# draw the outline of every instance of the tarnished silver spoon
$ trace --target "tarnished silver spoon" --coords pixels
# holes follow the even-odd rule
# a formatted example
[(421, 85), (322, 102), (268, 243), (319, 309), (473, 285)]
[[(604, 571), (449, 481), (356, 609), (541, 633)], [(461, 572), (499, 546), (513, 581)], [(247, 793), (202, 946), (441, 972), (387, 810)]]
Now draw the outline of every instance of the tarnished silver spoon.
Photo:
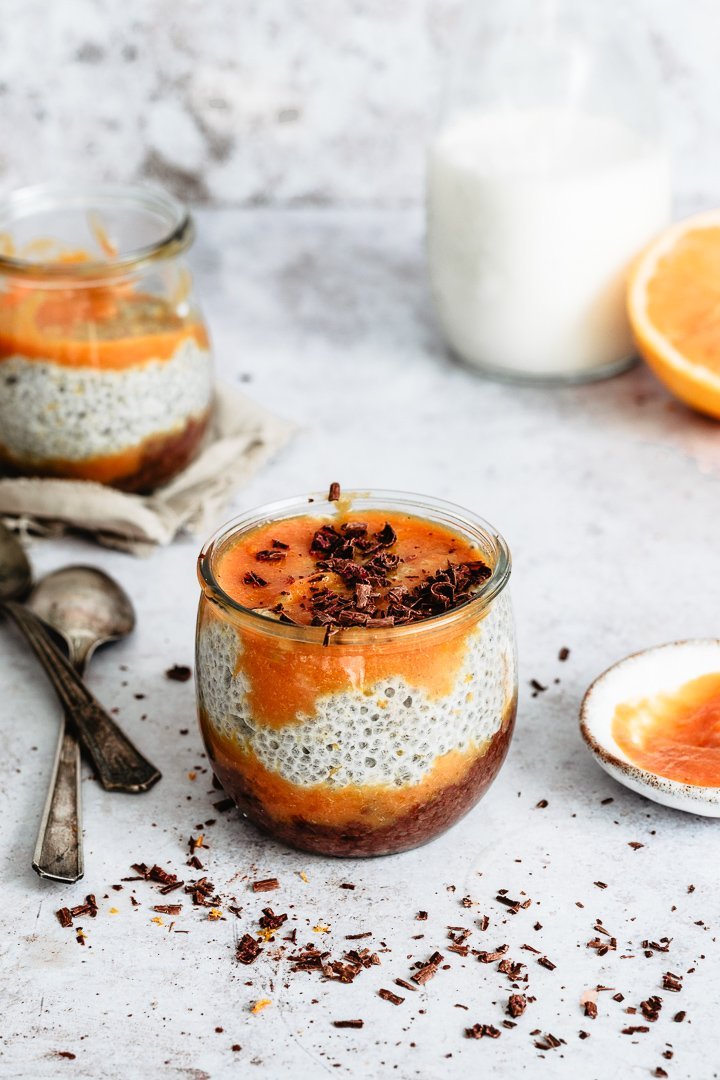
[(27, 559), (17, 538), (0, 524), (0, 608), (9, 613), (32, 647), (49, 676), (66, 712), (66, 717), (74, 725), (83, 747), (91, 759), (101, 784), (108, 790), (137, 793), (148, 790), (162, 775), (138, 750), (90, 692), (70, 662), (53, 640), (51, 631), (35, 613), (18, 601), (27, 591), (31, 582), (31, 573)]
[[(72, 566), (51, 573), (37, 583), (26, 604), (66, 641), (70, 661), (78, 674), (83, 677), (87, 665), (98, 646), (117, 640), (129, 634), (134, 628), (135, 618), (131, 601), (120, 585), (102, 571), (94, 567)], [(33, 859), (33, 867), (40, 876), (66, 882), (77, 881), (83, 874), (80, 780), (80, 747), (73, 727), (63, 716), (52, 774)]]

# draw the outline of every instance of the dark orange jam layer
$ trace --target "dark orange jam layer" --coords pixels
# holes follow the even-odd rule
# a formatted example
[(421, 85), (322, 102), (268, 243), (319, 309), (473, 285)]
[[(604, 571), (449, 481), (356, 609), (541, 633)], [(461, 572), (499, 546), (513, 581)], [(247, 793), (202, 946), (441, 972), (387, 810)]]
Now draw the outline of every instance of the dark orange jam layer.
[(209, 349), (207, 334), (203, 325), (193, 318), (187, 319), (177, 315), (174, 304), (162, 298), (135, 291), (131, 285), (121, 283), (102, 286), (43, 288), (17, 284), (0, 293), (0, 362), (16, 355), (28, 360), (48, 360), (64, 366), (122, 370), (154, 360), (170, 360), (185, 341), (193, 340), (203, 349)]
[(690, 681), (674, 692), (663, 693), (634, 702), (619, 705), (614, 714), (612, 731), (615, 741), (633, 763), (646, 770), (669, 779), (692, 785), (720, 787), (720, 673), (710, 673)]
[(19, 461), (0, 443), (0, 471), (10, 475), (40, 476), (87, 480), (109, 485), (128, 492), (143, 494), (151, 492), (182, 471), (196, 455), (207, 428), (210, 416), (209, 410), (197, 418), (191, 418), (177, 431), (167, 434), (149, 437), (142, 442), (117, 454), (76, 461), (47, 459), (31, 464)]
[(441, 834), (469, 811), (483, 795), (498, 772), (507, 753), (515, 721), (516, 703), (514, 699), (506, 709), (501, 729), (482, 747), (466, 754), (452, 752), (441, 758), (424, 782), (401, 789), (375, 785), (333, 789), (324, 784), (305, 788), (289, 783), (267, 770), (251, 755), (238, 755), (201, 715), (201, 725), (215, 774), (246, 817), (281, 841), (305, 850), (337, 856), (368, 856), (400, 852), (417, 846)]
[[(267, 630), (247, 625), (237, 627), (240, 649), (237, 671), (242, 671), (249, 684), (248, 699), (254, 718), (274, 728), (314, 714), (318, 696), (339, 691), (370, 691), (385, 679), (400, 676), (411, 686), (421, 688), (435, 698), (452, 692), (466, 652), (466, 638), (486, 612), (478, 612), (476, 619), (460, 619), (430, 633), (401, 636), (391, 642), (377, 642), (370, 629), (360, 631), (368, 636), (362, 645), (335, 643), (323, 648), (318, 641), (288, 639)], [(213, 570), (224, 593), (248, 607), (269, 611), (280, 601), (284, 611), (298, 622), (311, 622), (310, 589), (328, 586), (339, 593), (350, 592), (341, 577), (331, 571), (319, 575), (316, 571), (317, 555), (309, 553), (313, 535), (326, 519), (307, 515), (253, 529), (221, 553)], [(396, 570), (389, 574), (390, 586), (404, 583), (410, 587), (450, 561), (476, 560), (480, 553), (468, 540), (435, 523), (405, 514), (371, 511), (359, 515), (371, 531), (380, 531), (388, 521), (398, 536), (391, 550), (401, 558)], [(204, 600), (201, 608), (199, 633), (207, 621), (219, 617)], [(283, 556), (276, 561), (257, 560), (257, 552), (278, 551)], [(259, 587), (245, 582), (248, 574), (258, 574), (266, 584)], [(273, 541), (287, 544), (287, 548), (273, 548)], [(333, 520), (333, 525), (342, 525), (343, 516)]]

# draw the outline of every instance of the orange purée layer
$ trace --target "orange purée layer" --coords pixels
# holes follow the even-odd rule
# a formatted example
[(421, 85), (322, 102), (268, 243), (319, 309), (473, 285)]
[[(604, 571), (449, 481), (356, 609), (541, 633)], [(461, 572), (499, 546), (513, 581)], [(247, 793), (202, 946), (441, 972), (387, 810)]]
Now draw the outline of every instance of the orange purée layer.
[(307, 786), (296, 785), (267, 769), (252, 752), (241, 751), (236, 744), (218, 735), (201, 710), (200, 721), (203, 734), (213, 760), (220, 769), (242, 774), (244, 784), (275, 819), (282, 822), (300, 819), (322, 826), (341, 828), (351, 824), (377, 829), (389, 824), (431, 799), (445, 788), (461, 783), (475, 761), (484, 754), (486, 746), (477, 747), (467, 752), (451, 751), (437, 760), (432, 769), (420, 783), (400, 787), (383, 785), (352, 785), (336, 789), (326, 784)]
[(91, 286), (84, 288), (30, 289), (26, 286), (14, 286), (0, 294), (0, 362), (18, 354), (25, 359), (48, 360), (64, 366), (122, 370), (153, 360), (169, 360), (185, 340), (194, 339), (201, 348), (209, 349), (206, 331), (202, 324), (181, 319), (167, 304), (155, 328), (144, 325), (141, 331), (121, 330), (123, 313), (132, 315), (132, 307), (148, 299), (121, 284), (110, 286)]
[(660, 694), (635, 702), (618, 705), (614, 715), (612, 729), (614, 739), (630, 760), (642, 768), (661, 776), (687, 784), (716, 787), (720, 786), (720, 673), (711, 673), (689, 681), (674, 692)]
[[(332, 644), (325, 649), (317, 642), (290, 640), (259, 629), (236, 628), (242, 646), (238, 667), (249, 681), (249, 699), (254, 718), (273, 728), (295, 723), (301, 715), (312, 717), (318, 696), (336, 692), (366, 690), (381, 697), (382, 681), (395, 676), (437, 698), (451, 693), (465, 654), (468, 623), (462, 623), (416, 639), (399, 636), (395, 643), (374, 643), (372, 630), (359, 631), (369, 636), (363, 644)], [(308, 516), (260, 527), (250, 532), (220, 554), (214, 573), (223, 591), (246, 607), (272, 608), (279, 599), (290, 617), (309, 625), (312, 617), (306, 603), (309, 586), (307, 575), (316, 577), (315, 566), (318, 556), (308, 553), (314, 532), (327, 520)], [(387, 520), (397, 532), (397, 541), (391, 550), (405, 560), (390, 574), (393, 585), (404, 581), (411, 588), (428, 573), (445, 567), (449, 558), (456, 562), (476, 560), (480, 553), (469, 541), (432, 522), (404, 514), (370, 511), (331, 519), (336, 528), (345, 520), (363, 520), (372, 532), (380, 531)], [(271, 549), (274, 538), (290, 545), (285, 559), (279, 562), (260, 562), (254, 557), (257, 551)], [(348, 591), (341, 578), (328, 571), (316, 585), (326, 585), (339, 592)], [(245, 584), (243, 577), (250, 570), (269, 582), (262, 589)], [(209, 605), (204, 602), (201, 620), (215, 617)]]

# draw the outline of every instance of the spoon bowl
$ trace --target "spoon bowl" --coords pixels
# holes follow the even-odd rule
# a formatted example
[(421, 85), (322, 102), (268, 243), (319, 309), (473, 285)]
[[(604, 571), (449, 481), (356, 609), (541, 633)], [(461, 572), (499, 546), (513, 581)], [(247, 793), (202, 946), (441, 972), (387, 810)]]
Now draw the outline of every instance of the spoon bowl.
[(28, 601), (28, 606), (66, 640), (74, 665), (84, 667), (98, 646), (124, 637), (132, 631), (135, 625), (135, 615), (131, 601), (119, 584), (98, 568), (87, 566), (72, 566), (49, 573), (34, 587)]

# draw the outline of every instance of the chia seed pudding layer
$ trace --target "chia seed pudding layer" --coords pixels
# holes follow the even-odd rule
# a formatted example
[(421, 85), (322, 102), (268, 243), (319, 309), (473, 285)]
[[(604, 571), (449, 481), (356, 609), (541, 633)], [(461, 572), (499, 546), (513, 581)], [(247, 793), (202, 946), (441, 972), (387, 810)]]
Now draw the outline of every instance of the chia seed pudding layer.
[(16, 355), (0, 361), (0, 454), (22, 470), (52, 471), (53, 463), (80, 464), (123, 454), (153, 438), (181, 434), (191, 421), (199, 425), (210, 409), (213, 389), (210, 353), (192, 337), (182, 341), (169, 359), (153, 360), (118, 370), (72, 366)]
[[(294, 846), (326, 854), (362, 856), (401, 851), (429, 840), (457, 820), (477, 802), (500, 768), (511, 738), (516, 708), (517, 686), (514, 628), (510, 598), (503, 590), (510, 568), (501, 538), (477, 535), (408, 512), (352, 507), (319, 518), (313, 508), (279, 521), (264, 517), (256, 527), (222, 539), (209, 584), (219, 583), (219, 594), (204, 589), (198, 620), (196, 666), (199, 716), (203, 736), (216, 775), (248, 819)], [(232, 596), (237, 613), (223, 604)]]
[[(516, 664), (510, 599), (505, 593), (496, 600), (487, 615), (457, 643), (464, 653), (448, 694), (436, 698), (399, 676), (318, 697), (313, 715), (299, 714), (294, 722), (275, 728), (254, 716), (243, 662), (244, 644), (235, 628), (212, 616), (200, 623), (197, 648), (197, 681), (201, 724), (214, 768), (222, 784), (250, 819), (296, 846), (336, 855), (367, 855), (403, 850), (420, 844), (451, 825), (475, 803), (497, 773), (509, 745), (516, 709)], [(334, 825), (291, 809), (305, 802), (308, 795), (320, 802), (335, 798)], [(271, 798), (276, 790), (284, 796), (281, 801)]]

